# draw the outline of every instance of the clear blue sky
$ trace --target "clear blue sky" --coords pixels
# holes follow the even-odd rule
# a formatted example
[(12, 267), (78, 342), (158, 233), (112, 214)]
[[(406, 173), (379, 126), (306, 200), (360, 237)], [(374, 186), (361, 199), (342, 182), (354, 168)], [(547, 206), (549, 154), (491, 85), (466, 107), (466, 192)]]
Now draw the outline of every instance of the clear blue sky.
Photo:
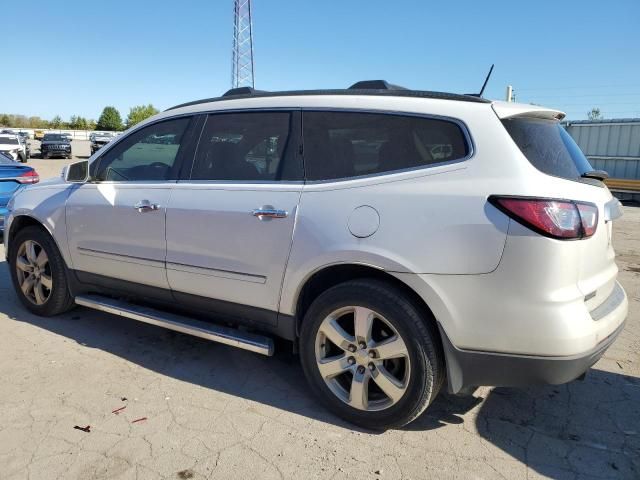
[[(503, 99), (506, 85), (513, 84), (518, 101), (539, 103), (564, 109), (571, 118), (583, 118), (592, 105), (600, 108), (606, 117), (640, 116), (640, 0), (504, 1), (254, 0), (254, 34), (256, 87), (267, 90), (345, 87), (358, 80), (382, 78), (411, 88), (465, 93), (478, 91), (491, 62), (497, 64), (485, 96)], [(107, 2), (30, 0), (7, 2), (2, 6), (3, 72), (0, 81), (0, 112), (36, 115), (49, 119), (58, 113), (65, 119), (74, 114), (96, 119), (105, 105), (115, 105), (125, 118), (130, 106), (149, 102), (161, 109), (186, 101), (218, 95), (230, 88), (233, 0), (139, 1), (112, 0)]]

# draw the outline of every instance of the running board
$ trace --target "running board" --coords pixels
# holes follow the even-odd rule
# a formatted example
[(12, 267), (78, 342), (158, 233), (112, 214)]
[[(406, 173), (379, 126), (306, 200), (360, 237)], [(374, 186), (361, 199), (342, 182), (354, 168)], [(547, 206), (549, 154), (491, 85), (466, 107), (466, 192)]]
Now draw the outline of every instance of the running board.
[(274, 352), (274, 344), (271, 338), (209, 323), (178, 315), (165, 312), (98, 295), (80, 295), (75, 297), (75, 303), (82, 306), (139, 321), (145, 323), (162, 327), (179, 332), (268, 356), (272, 356)]

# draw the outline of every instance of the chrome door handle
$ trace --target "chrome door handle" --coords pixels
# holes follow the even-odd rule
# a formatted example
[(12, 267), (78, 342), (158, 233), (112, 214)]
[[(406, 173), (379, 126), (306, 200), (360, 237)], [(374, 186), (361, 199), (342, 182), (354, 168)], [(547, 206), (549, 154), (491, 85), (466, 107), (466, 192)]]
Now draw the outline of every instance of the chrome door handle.
[(160, 206), (158, 204), (152, 203), (151, 203), (147, 200), (142, 200), (134, 205), (134, 208), (138, 210), (141, 213), (155, 211), (159, 210)]
[(276, 209), (271, 206), (264, 206), (260, 208), (252, 210), (252, 215), (257, 216), (260, 220), (264, 219), (279, 218), (285, 218), (288, 216), (288, 212), (284, 210)]

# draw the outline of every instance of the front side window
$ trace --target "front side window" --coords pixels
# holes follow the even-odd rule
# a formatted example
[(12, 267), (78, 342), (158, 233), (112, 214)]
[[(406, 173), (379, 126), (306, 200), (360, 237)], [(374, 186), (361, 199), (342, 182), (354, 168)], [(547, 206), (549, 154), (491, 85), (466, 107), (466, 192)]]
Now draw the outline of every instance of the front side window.
[(306, 174), (309, 180), (329, 180), (375, 174), (425, 166), (465, 158), (470, 152), (470, 147), (460, 126), (455, 122), (431, 118), (385, 114), (346, 112), (304, 112), (304, 154)]
[(109, 150), (100, 158), (95, 177), (100, 181), (156, 181), (177, 179), (177, 173), (178, 165), (176, 161), (190, 120), (189, 118), (181, 118), (157, 123), (143, 128), (133, 133)]
[(191, 175), (191, 180), (250, 181), (268, 181), (297, 180), (301, 178), (301, 173), (296, 161), (295, 148), (290, 146), (291, 112), (244, 112), (213, 114), (208, 116), (198, 147)]

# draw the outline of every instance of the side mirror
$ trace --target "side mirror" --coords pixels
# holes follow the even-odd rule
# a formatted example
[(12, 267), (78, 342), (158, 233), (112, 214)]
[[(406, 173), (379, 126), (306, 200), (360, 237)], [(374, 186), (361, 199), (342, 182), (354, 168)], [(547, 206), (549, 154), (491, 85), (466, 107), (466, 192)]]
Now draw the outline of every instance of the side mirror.
[(84, 160), (79, 162), (73, 163), (69, 165), (63, 169), (64, 178), (66, 182), (75, 183), (84, 183), (88, 180), (89, 174), (89, 162), (86, 160)]

